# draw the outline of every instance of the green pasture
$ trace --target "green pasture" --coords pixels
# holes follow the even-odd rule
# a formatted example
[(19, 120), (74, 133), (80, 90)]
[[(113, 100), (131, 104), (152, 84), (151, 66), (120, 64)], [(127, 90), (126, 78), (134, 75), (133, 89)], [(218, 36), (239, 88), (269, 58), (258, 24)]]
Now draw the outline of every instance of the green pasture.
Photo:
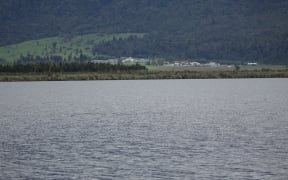
[(79, 57), (81, 53), (89, 57), (93, 57), (93, 47), (98, 44), (102, 42), (106, 42), (111, 41), (114, 39), (120, 39), (120, 38), (124, 39), (128, 38), (132, 36), (138, 36), (136, 37), (141, 38), (145, 35), (141, 33), (121, 33), (119, 34), (90, 34), (72, 37), (71, 38), (57, 37), (53, 37), (36, 40), (32, 40), (16, 44), (5, 46), (0, 47), (0, 59), (4, 60), (9, 63), (12, 63), (19, 59), (22, 56), (26, 56), (28, 55), (44, 57), (51, 56), (61, 56), (62, 58), (67, 60), (72, 57)]

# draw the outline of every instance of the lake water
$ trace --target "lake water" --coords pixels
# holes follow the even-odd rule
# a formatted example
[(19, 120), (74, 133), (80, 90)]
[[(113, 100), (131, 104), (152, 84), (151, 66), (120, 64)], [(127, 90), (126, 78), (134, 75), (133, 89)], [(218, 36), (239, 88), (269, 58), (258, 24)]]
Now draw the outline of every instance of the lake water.
[(0, 179), (97, 179), (101, 180), (118, 179), (181, 179), (185, 180), (192, 179), (270, 179), (288, 179), (288, 79), (239, 79), (223, 80), (164, 80), (120, 81), (28, 82), (20, 82), (0, 83)]

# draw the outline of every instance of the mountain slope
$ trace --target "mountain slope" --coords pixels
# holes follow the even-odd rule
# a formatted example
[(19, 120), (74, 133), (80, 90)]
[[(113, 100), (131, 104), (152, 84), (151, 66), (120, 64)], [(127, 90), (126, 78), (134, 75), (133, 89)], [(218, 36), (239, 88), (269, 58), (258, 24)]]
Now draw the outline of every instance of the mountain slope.
[(141, 39), (116, 40), (112, 43), (103, 43), (95, 46), (94, 51), (117, 56), (133, 56), (183, 58), (195, 59), (199, 58), (238, 61), (255, 61), (267, 63), (287, 64), (288, 50), (288, 0), (243, 0), (239, 1), (225, 0), (138, 0), (60, 0), (45, 0), (41, 1), (35, 0), (6, 0), (0, 2), (0, 18), (1, 22), (0, 31), (0, 45), (6, 45), (33, 39), (55, 36), (71, 36), (92, 33), (146, 33), (145, 38)]

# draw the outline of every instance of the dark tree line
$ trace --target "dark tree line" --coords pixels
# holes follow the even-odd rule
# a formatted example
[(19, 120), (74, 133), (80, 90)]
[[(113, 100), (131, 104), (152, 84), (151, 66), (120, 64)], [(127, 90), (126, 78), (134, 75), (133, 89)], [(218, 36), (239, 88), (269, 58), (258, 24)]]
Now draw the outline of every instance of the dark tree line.
[(288, 65), (288, 40), (287, 42), (288, 35), (278, 35), (278, 37), (272, 40), (264, 40), (260, 38), (244, 38), (225, 36), (227, 37), (218, 37), (213, 34), (208, 34), (204, 37), (200, 36), (193, 36), (190, 34), (181, 35), (165, 33), (159, 33), (152, 35), (147, 35), (141, 39), (133, 36), (127, 39), (119, 39), (108, 42), (104, 42), (99, 44), (94, 47), (93, 51), (102, 54), (108, 54), (117, 57), (125, 56), (140, 57), (156, 57), (170, 59), (192, 59), (216, 59), (231, 63), (235, 62), (244, 63), (252, 61), (264, 64), (279, 64)]
[[(55, 63), (62, 63), (66, 61), (70, 62), (73, 61), (80, 62), (84, 62), (88, 60), (89, 59), (88, 56), (82, 53), (80, 53), (79, 57), (76, 57), (68, 56), (68, 60), (62, 58), (64, 57), (58, 55), (44, 56), (34, 56), (29, 54), (25, 56), (21, 55), (17, 61), (18, 64), (25, 64), (31, 62), (31, 61), (36, 62), (44, 62), (51, 61)], [(0, 62), (1, 64), (1, 59)], [(3, 62), (5, 62), (4, 60)]]
[(99, 64), (87, 62), (89, 63), (75, 63), (77, 62), (69, 63), (63, 63), (43, 62), (31, 62), (24, 64), (20, 64), (6, 65), (0, 64), (0, 72), (3, 73), (46, 73), (46, 72), (50, 73), (57, 72), (124, 72), (145, 71), (146, 67), (139, 64), (127, 65), (121, 64), (99, 63), (97, 63)]

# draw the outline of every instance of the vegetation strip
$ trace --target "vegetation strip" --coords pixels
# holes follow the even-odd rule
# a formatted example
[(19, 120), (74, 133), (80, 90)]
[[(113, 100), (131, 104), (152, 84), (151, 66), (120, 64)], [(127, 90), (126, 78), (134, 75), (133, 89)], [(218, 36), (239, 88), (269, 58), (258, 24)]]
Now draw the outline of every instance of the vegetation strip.
[(155, 72), (147, 71), (142, 71), (104, 72), (70, 72), (38, 73), (0, 73), (0, 81), (4, 82), (19, 81), (61, 81), (84, 80), (131, 80), (154, 79), (209, 79), (232, 78), (288, 78), (288, 70), (256, 70), (254, 71), (217, 71), (207, 72), (185, 71), (178, 71), (174, 72), (170, 71), (159, 71)]

